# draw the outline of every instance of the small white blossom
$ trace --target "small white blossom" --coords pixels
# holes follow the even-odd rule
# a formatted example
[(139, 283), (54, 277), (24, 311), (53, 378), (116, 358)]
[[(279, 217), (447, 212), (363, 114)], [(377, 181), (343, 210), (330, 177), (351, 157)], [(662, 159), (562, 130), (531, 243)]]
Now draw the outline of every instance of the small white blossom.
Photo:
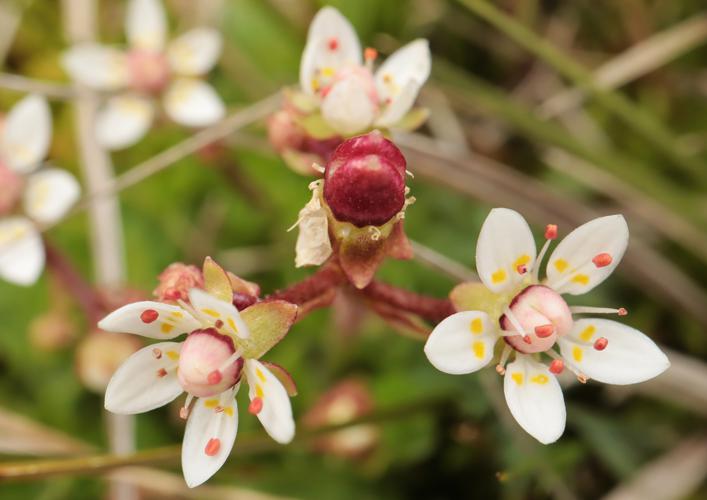
[(92, 43), (82, 43), (73, 47), (65, 54), (63, 62), (68, 73), (78, 82), (92, 88), (113, 93), (98, 114), (96, 126), (97, 140), (108, 149), (122, 149), (135, 143), (144, 136), (154, 119), (156, 98), (161, 98), (167, 115), (177, 123), (192, 127), (203, 127), (214, 123), (223, 117), (225, 111), (223, 103), (212, 87), (201, 79), (216, 63), (221, 52), (222, 40), (220, 33), (212, 28), (195, 28), (166, 44), (166, 17), (160, 0), (130, 0), (128, 4), (125, 25), (129, 47), (127, 51)]
[[(593, 313), (615, 313), (622, 316), (626, 314), (625, 309), (568, 306), (560, 294), (579, 295), (588, 292), (607, 278), (622, 259), (628, 243), (628, 227), (622, 215), (601, 217), (576, 228), (557, 247), (549, 257), (545, 280), (539, 281), (538, 274), (540, 265), (551, 241), (557, 237), (557, 227), (549, 224), (545, 234), (547, 241), (538, 256), (530, 228), (521, 215), (509, 209), (498, 208), (491, 211), (482, 228), (477, 245), (476, 257), (477, 271), (487, 291), (474, 290), (474, 300), (482, 310), (463, 311), (446, 318), (434, 329), (425, 346), (425, 353), (432, 364), (441, 371), (453, 374), (464, 374), (476, 371), (492, 362), (496, 342), (501, 338), (506, 342), (496, 371), (504, 375), (504, 392), (510, 411), (524, 430), (544, 444), (556, 441), (564, 432), (566, 415), (562, 391), (555, 376), (568, 367), (582, 383), (591, 378), (601, 382), (621, 385), (642, 382), (658, 375), (669, 367), (669, 361), (653, 341), (637, 330), (614, 321), (592, 318), (575, 319), (572, 314)], [(542, 353), (550, 358), (549, 367), (540, 361)], [(505, 367), (511, 352), (515, 352), (515, 360)]]
[(49, 106), (44, 98), (31, 94), (16, 104), (6, 117), (0, 128), (0, 278), (15, 284), (27, 286), (35, 283), (44, 268), (45, 260), (45, 250), (37, 224), (51, 224), (59, 220), (76, 201), (80, 193), (79, 184), (71, 174), (61, 169), (49, 167), (38, 171), (51, 143), (52, 127)]

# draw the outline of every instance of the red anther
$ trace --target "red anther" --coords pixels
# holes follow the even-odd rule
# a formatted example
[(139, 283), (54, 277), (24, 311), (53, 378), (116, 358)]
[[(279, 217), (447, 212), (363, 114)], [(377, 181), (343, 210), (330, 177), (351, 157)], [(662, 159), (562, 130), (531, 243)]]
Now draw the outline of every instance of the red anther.
[(580, 383), (585, 384), (588, 382), (588, 378), (587, 376), (583, 374), (579, 374), (578, 376), (577, 374), (577, 379)]
[(545, 229), (545, 233), (544, 235), (547, 240), (553, 240), (557, 238), (558, 232), (558, 226), (554, 224), (548, 224)]
[(339, 46), (339, 42), (337, 38), (333, 37), (328, 40), (328, 46), (329, 50), (334, 51), (336, 51)]
[(606, 253), (600, 253), (595, 256), (592, 261), (597, 268), (605, 267), (611, 264), (613, 259), (610, 254)]
[(214, 412), (216, 413), (220, 413), (224, 411), (224, 409), (223, 407), (219, 405), (214, 408)]
[(531, 344), (532, 342), (532, 341), (529, 335), (525, 335), (523, 338), (523, 341), (527, 344)]
[(141, 321), (147, 324), (149, 324), (155, 321), (159, 317), (159, 313), (156, 310), (152, 309), (147, 309), (142, 312), (140, 316)]
[(162, 368), (160, 368), (157, 372), (157, 376), (160, 378), (166, 377), (167, 373), (166, 369)]
[(214, 370), (208, 374), (207, 379), (208, 384), (214, 385), (220, 383), (222, 379), (223, 376), (220, 370)]
[(220, 439), (216, 438), (211, 438), (207, 443), (204, 451), (207, 456), (215, 456), (219, 452), (221, 444)]
[(371, 61), (375, 60), (378, 56), (378, 53), (376, 49), (369, 47), (367, 47), (364, 51), (364, 59), (367, 61)]
[(554, 374), (560, 374), (563, 372), (564, 368), (564, 362), (560, 359), (556, 359), (551, 362), (549, 367), (549, 371)]
[(161, 359), (162, 355), (162, 351), (158, 348), (153, 348), (152, 352), (154, 357), (157, 359)]
[(522, 275), (523, 274), (527, 273), (527, 266), (525, 265), (518, 265), (516, 269), (518, 273)]
[(188, 418), (190, 411), (188, 407), (184, 406), (185, 407), (181, 407), (179, 411), (179, 417), (184, 420), (185, 420)]
[(546, 338), (550, 336), (554, 333), (555, 329), (554, 324), (548, 324), (544, 325), (536, 326), (534, 330), (537, 337), (542, 338)]
[(495, 369), (499, 375), (505, 375), (506, 370), (505, 367), (500, 364), (498, 364)]
[(259, 414), (263, 407), (263, 400), (259, 397), (255, 397), (250, 403), (248, 409), (249, 413), (255, 415)]
[(220, 320), (216, 320), (216, 323), (215, 321), (214, 326), (218, 329), (222, 328), (224, 324), (222, 320), (218, 319)]
[(627, 309), (622, 307), (618, 309), (617, 314), (620, 316), (626, 316), (628, 313)]
[(608, 340), (604, 337), (599, 337), (594, 343), (594, 349), (599, 351), (603, 351), (607, 346), (608, 344)]

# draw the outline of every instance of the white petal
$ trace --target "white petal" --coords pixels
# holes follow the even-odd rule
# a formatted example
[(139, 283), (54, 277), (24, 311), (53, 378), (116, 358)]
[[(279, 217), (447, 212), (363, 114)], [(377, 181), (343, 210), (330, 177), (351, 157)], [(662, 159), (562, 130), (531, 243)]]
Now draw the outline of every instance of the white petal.
[[(172, 401), (184, 391), (178, 381), (176, 371), (181, 343), (173, 342), (161, 342), (143, 348), (132, 355), (120, 366), (111, 379), (106, 390), (104, 404), (106, 409), (116, 414), (131, 414), (142, 413), (163, 406)], [(159, 357), (155, 355), (155, 348), (161, 352)]]
[(176, 122), (183, 125), (193, 127), (201, 127), (210, 125), (221, 119), (225, 114), (224, 104), (213, 88), (208, 84), (199, 80), (183, 78), (179, 78), (173, 82), (167, 91), (164, 98), (164, 104), (167, 114)]
[(62, 59), (63, 66), (73, 80), (92, 88), (107, 91), (116, 90), (128, 84), (128, 70), (126, 54), (119, 50), (93, 43), (83, 43), (73, 47), (66, 52)]
[(23, 196), (23, 200), (25, 212), (34, 220), (45, 224), (50, 224), (57, 221), (68, 211), (78, 198), (80, 193), (80, 187), (74, 176), (65, 170), (54, 168), (48, 168), (30, 176), (27, 182)]
[(347, 66), (357, 66), (362, 64), (362, 52), (359, 40), (351, 23), (336, 9), (332, 7), (325, 7), (318, 11), (311, 24), (308, 33), (307, 41), (300, 64), (300, 84), (303, 91), (309, 94), (313, 94), (323, 86), (324, 80), (331, 78), (337, 70)]
[[(548, 261), (547, 270), (548, 285), (560, 293), (565, 293), (576, 295), (586, 293), (602, 282), (610, 275), (621, 260), (628, 245), (629, 233), (627, 224), (622, 215), (613, 215), (595, 219), (577, 228), (565, 237), (553, 252)], [(607, 252), (611, 257), (611, 263), (604, 267), (596, 267), (592, 261), (596, 256)]]
[(532, 233), (524, 218), (518, 212), (505, 208), (495, 208), (488, 215), (483, 225), (478, 239), (476, 251), (476, 267), (481, 279), (488, 289), (495, 293), (508, 290), (519, 283), (525, 275), (518, 273), (518, 267), (522, 265), (526, 266), (527, 272), (531, 272), (536, 256), (536, 248)]
[(381, 102), (390, 99), (392, 103), (401, 96), (403, 91), (410, 82), (414, 82), (418, 90), (425, 83), (429, 76), (431, 68), (431, 56), (428, 41), (424, 39), (418, 39), (409, 43), (392, 54), (376, 72), (375, 77), (376, 88)]
[(40, 235), (31, 221), (23, 217), (9, 217), (0, 220), (0, 278), (15, 284), (28, 286), (36, 282), (44, 266), (45, 260), (44, 246)]
[(214, 29), (198, 28), (189, 31), (172, 41), (168, 46), (167, 55), (171, 66), (175, 73), (187, 76), (195, 76), (207, 73), (216, 63), (222, 48), (222, 39), (220, 33)]
[(128, 6), (126, 14), (126, 35), (131, 46), (135, 48), (157, 52), (162, 50), (165, 44), (166, 28), (166, 19), (164, 9), (162, 3), (158, 0), (130, 0)]
[(183, 334), (192, 332), (202, 326), (201, 322), (194, 318), (185, 310), (178, 306), (151, 301), (143, 301), (126, 305), (111, 313), (98, 323), (98, 327), (106, 331), (120, 333), (129, 333), (157, 339), (171, 339)]
[(10, 168), (21, 173), (27, 173), (37, 168), (46, 155), (49, 147), (52, 131), (51, 116), (49, 106), (44, 98), (36, 95), (30, 95), (18, 102), (7, 115), (0, 136), (0, 155)]
[(101, 145), (111, 150), (121, 149), (132, 145), (144, 136), (152, 122), (154, 114), (154, 105), (149, 99), (127, 94), (110, 98), (105, 105), (99, 112), (96, 121), (96, 136)]
[[(636, 329), (611, 320), (590, 318), (584, 318), (575, 322), (572, 332), (566, 336), (559, 339), (560, 350), (563, 357), (580, 371), (591, 378), (604, 383), (623, 385), (643, 382), (659, 375), (671, 365), (666, 356), (651, 339)], [(598, 351), (593, 348), (593, 342), (600, 337), (606, 338), (609, 342), (604, 350)]]
[(286, 390), (280, 381), (261, 363), (255, 360), (246, 360), (245, 365), (246, 374), (249, 386), (249, 397), (251, 401), (258, 396), (263, 402), (261, 411), (256, 415), (267, 432), (277, 443), (286, 444), (293, 439), (295, 432), (295, 424), (292, 414), (291, 402)]
[[(217, 472), (227, 459), (233, 447), (237, 435), (238, 423), (237, 407), (234, 398), (234, 389), (229, 389), (217, 397), (211, 398), (198, 398), (187, 421), (182, 448), (182, 467), (185, 480), (188, 486), (192, 488), (202, 484)], [(218, 440), (218, 450), (212, 450), (210, 454), (205, 453), (211, 440)]]
[(387, 104), (384, 110), (376, 121), (376, 126), (385, 127), (389, 127), (393, 126), (403, 118), (407, 112), (411, 109), (420, 90), (420, 84), (415, 81), (409, 81), (399, 94)]
[(190, 302), (196, 312), (205, 323), (212, 324), (218, 320), (224, 323), (220, 329), (230, 334), (243, 338), (249, 337), (250, 333), (247, 326), (241, 317), (236, 307), (231, 303), (223, 301), (200, 289), (193, 288), (189, 292), (189, 296)]
[(548, 444), (557, 441), (564, 431), (566, 419), (566, 411), (562, 391), (558, 382), (554, 375), (550, 373), (546, 366), (533, 360), (529, 356), (518, 355), (516, 361), (507, 365), (504, 380), (504, 392), (508, 406), (513, 416), (523, 429), (543, 444)]
[(375, 112), (374, 105), (365, 87), (357, 77), (352, 76), (336, 83), (325, 97), (321, 107), (322, 114), (330, 126), (338, 132), (344, 135), (351, 135), (366, 129), (372, 124)]
[(424, 352), (429, 360), (438, 370), (452, 374), (464, 374), (476, 371), (487, 365), (494, 356), (494, 346), (498, 338), (496, 332), (496, 326), (492, 324), (487, 314), (480, 311), (464, 311), (452, 315), (446, 318), (436, 326), (428, 338), (424, 348)]

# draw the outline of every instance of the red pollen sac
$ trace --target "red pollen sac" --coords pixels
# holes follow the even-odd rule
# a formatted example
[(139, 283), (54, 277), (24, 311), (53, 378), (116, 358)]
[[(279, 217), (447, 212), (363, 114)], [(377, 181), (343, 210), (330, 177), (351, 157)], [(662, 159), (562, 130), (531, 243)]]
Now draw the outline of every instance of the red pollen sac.
[(547, 338), (553, 334), (555, 329), (554, 325), (550, 324), (536, 326), (534, 330), (536, 335), (540, 338)]
[(527, 273), (527, 266), (523, 265), (519, 265), (516, 269), (518, 273), (522, 275), (523, 274)]
[(620, 316), (626, 316), (628, 313), (627, 309), (622, 307), (623, 308), (619, 308), (617, 314)]
[(339, 42), (337, 38), (333, 37), (328, 40), (328, 46), (329, 50), (333, 51), (337, 50), (339, 46)]
[(531, 344), (532, 342), (532, 340), (529, 335), (525, 335), (523, 338), (523, 341), (527, 344)]
[(219, 319), (220, 320), (216, 320), (216, 323), (215, 321), (214, 326), (218, 329), (222, 328), (223, 326), (223, 321)]
[(184, 420), (186, 420), (188, 417), (190, 412), (189, 408), (185, 406), (186, 407), (181, 407), (179, 411), (179, 417)]
[(364, 59), (367, 61), (372, 61), (376, 59), (378, 55), (378, 53), (376, 49), (369, 47), (367, 47), (364, 51)]
[(146, 309), (148, 310), (143, 311), (140, 316), (141, 321), (147, 324), (149, 324), (155, 321), (159, 316), (159, 314), (156, 310), (152, 309)]
[(162, 355), (162, 351), (158, 348), (153, 348), (152, 352), (154, 357), (157, 359), (161, 359)]
[(215, 371), (210, 372), (207, 377), (207, 382), (212, 385), (220, 383), (223, 377), (222, 373), (218, 370), (213, 370)]
[(157, 372), (157, 376), (160, 378), (166, 377), (167, 373), (166, 369), (162, 368), (160, 368)]
[(554, 224), (548, 224), (546, 227), (544, 236), (548, 240), (553, 240), (557, 238), (558, 232), (558, 226)]
[(600, 253), (593, 258), (592, 261), (597, 268), (605, 267), (611, 264), (613, 259), (610, 254), (606, 253)]
[(249, 413), (255, 415), (259, 414), (263, 407), (263, 401), (261, 398), (257, 397), (250, 402), (248, 409)]
[(207, 456), (215, 456), (219, 452), (221, 445), (220, 439), (216, 438), (211, 438), (207, 443), (204, 451)]
[(564, 363), (561, 359), (556, 359), (551, 362), (549, 367), (549, 371), (554, 374), (559, 374), (563, 372), (564, 368)]
[(608, 340), (604, 337), (599, 337), (594, 343), (594, 349), (598, 351), (602, 351), (606, 348), (608, 344)]

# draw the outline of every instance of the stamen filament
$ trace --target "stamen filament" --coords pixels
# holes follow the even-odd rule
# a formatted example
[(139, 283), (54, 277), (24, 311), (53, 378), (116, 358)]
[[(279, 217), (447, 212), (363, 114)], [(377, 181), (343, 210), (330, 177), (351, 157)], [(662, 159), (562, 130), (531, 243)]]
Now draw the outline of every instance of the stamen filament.
[(218, 368), (218, 371), (222, 372), (232, 364), (239, 358), (242, 356), (242, 352), (239, 348)]
[(505, 345), (500, 358), (499, 362), (496, 367), (496, 370), (499, 375), (504, 375), (506, 370), (505, 371), (505, 366), (511, 353), (513, 349), (509, 345)]
[(540, 252), (536, 258), (533, 264), (533, 268), (532, 275), (533, 281), (537, 282), (539, 278), (540, 267), (552, 241), (552, 239), (547, 239), (544, 244)]
[(617, 314), (620, 316), (624, 316), (628, 314), (628, 311), (624, 308), (617, 308), (619, 309), (602, 307), (582, 306), (570, 306), (570, 311), (574, 314), (582, 314), (586, 313), (593, 314)]

